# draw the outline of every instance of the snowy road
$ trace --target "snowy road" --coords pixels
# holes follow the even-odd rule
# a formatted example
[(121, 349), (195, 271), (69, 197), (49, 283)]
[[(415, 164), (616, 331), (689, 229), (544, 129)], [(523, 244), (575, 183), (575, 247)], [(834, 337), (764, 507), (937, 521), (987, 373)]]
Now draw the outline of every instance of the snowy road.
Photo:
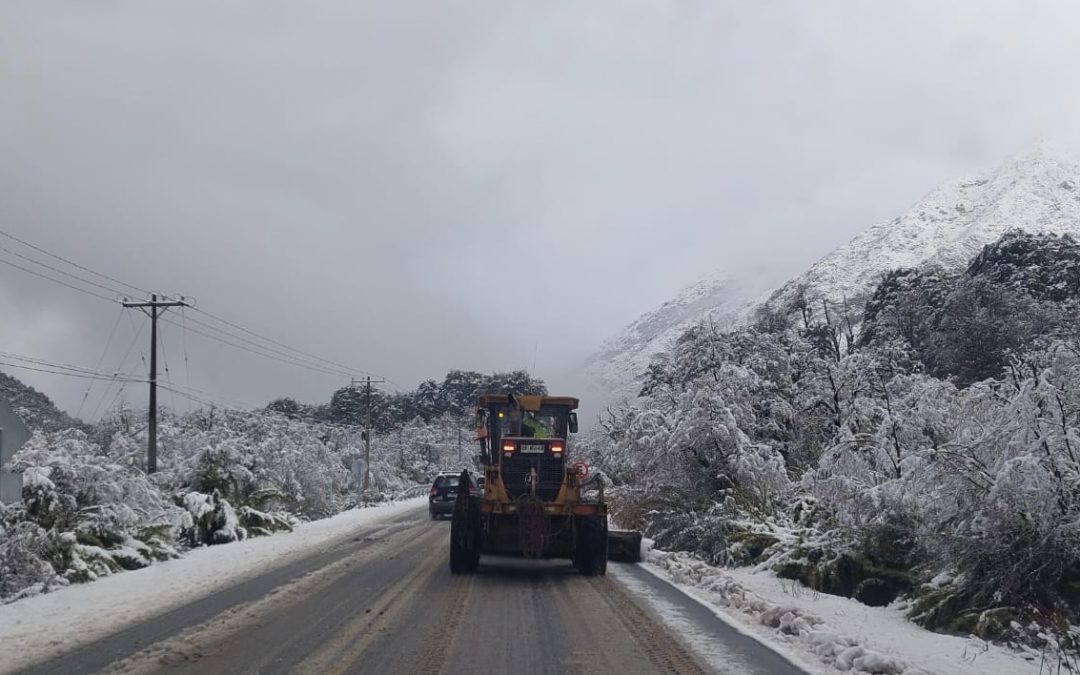
[(756, 642), (724, 626), (714, 616), (655, 577), (631, 567), (616, 566), (607, 577), (584, 578), (562, 561), (540, 562), (484, 557), (479, 575), (452, 577), (445, 563), (449, 523), (429, 521), (425, 509), (415, 509), (369, 525), (315, 553), (178, 608), (28, 670), (32, 673), (145, 672), (192, 673), (467, 673), (471, 674), (532, 673), (721, 673), (795, 675), (801, 672)]

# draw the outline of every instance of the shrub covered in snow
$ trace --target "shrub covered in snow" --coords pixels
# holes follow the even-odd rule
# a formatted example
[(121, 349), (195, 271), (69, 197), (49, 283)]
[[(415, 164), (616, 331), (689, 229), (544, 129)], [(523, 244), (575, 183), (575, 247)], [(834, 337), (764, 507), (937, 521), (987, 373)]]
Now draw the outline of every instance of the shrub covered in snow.
[[(122, 408), (111, 413), (88, 433), (78, 429), (36, 434), (16, 456), (14, 466), (24, 474), (23, 502), (0, 509), (0, 599), (7, 600), (148, 565), (175, 556), (186, 547), (221, 544), (292, 529), (300, 519), (323, 518), (357, 504), (358, 485), (351, 469), (352, 460), (362, 455), (363, 443), (359, 429), (296, 419), (263, 411), (248, 412), (201, 409), (181, 417), (163, 410), (159, 428), (158, 473), (145, 474), (146, 433), (139, 413)], [(457, 466), (457, 430), (453, 420), (444, 419), (428, 423), (417, 422), (373, 439), (370, 500), (387, 499), (427, 481), (436, 469)]]
[[(987, 638), (1034, 643), (1056, 640), (1065, 649), (1078, 647), (1072, 626), (1080, 622), (1080, 345), (1073, 307), (1078, 302), (1077, 245), (1070, 240), (1012, 235), (986, 250), (966, 274), (950, 278), (931, 271), (889, 274), (866, 310), (867, 339), (859, 340), (845, 309), (801, 299), (751, 328), (731, 333), (707, 323), (691, 329), (645, 373), (641, 396), (634, 406), (609, 412), (601, 433), (586, 444), (587, 453), (623, 486), (612, 491), (614, 511), (625, 524), (642, 527), (662, 548), (690, 551), (713, 563), (746, 564), (765, 562), (778, 573), (826, 592), (857, 598), (869, 604), (887, 604), (902, 594), (916, 596), (914, 618), (936, 629), (974, 632)], [(946, 574), (949, 584), (925, 585)], [(1033, 259), (1047, 269), (1023, 269)]]

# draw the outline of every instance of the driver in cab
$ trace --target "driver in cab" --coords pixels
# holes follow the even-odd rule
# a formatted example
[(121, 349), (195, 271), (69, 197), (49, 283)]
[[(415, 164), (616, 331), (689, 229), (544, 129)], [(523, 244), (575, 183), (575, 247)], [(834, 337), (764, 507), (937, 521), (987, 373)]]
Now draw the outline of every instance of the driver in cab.
[(551, 438), (552, 434), (550, 428), (532, 412), (526, 412), (522, 420), (521, 430), (524, 437), (539, 438)]

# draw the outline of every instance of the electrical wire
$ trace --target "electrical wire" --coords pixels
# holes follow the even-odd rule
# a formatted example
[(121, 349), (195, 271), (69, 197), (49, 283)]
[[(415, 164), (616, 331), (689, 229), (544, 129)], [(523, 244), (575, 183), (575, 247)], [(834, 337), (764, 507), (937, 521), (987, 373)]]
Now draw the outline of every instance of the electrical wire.
[[(114, 337), (117, 329), (121, 321), (124, 311), (122, 307), (118, 314), (100, 357), (95, 369), (99, 371)], [(75, 417), (79, 417), (83, 408), (86, 403), (96, 381), (91, 381), (88, 386), (80, 403), (77, 411)]]
[(159, 383), (159, 387), (163, 388), (195, 402), (208, 403), (212, 403), (221, 407), (236, 410), (248, 409), (251, 410), (259, 410), (260, 406), (251, 402), (227, 397), (217, 396), (203, 390), (187, 387), (171, 382), (164, 384)]
[(149, 295), (149, 291), (96, 271), (30, 243), (0, 229), (0, 236), (6, 237), (32, 249), (86, 272), (128, 288)]
[(375, 376), (374, 374), (335, 362), (295, 348), (267, 337), (261, 335), (244, 327), (212, 314), (197, 307), (192, 307), (193, 310), (221, 323), (247, 334), (274, 345), (296, 353), (327, 365), (336, 367), (344, 371), (365, 376)]
[[(93, 374), (51, 369), (17, 364), (4, 361), (0, 361), (0, 365), (38, 372), (86, 379), (107, 380), (115, 379), (113, 377), (105, 374), (97, 375)], [(145, 380), (128, 379), (126, 378), (121, 381), (130, 382), (142, 382)]]
[[(182, 345), (184, 356), (184, 362), (186, 386), (190, 389), (190, 374), (189, 359), (186, 340), (187, 336), (187, 326), (186, 307), (182, 306), (180, 309), (182, 328), (181, 339), (182, 337)], [(191, 411), (190, 399), (189, 399), (187, 412), (190, 413)]]
[(56, 283), (69, 288), (100, 299), (110, 302), (119, 302), (114, 298), (110, 298), (95, 292), (82, 288), (47, 275), (27, 268), (0, 257), (0, 262), (33, 275)]
[[(142, 325), (136, 330), (132, 321), (133, 331), (134, 335), (119, 363), (117, 367), (118, 371), (122, 369), (138, 340), (141, 335), (142, 329)], [(113, 383), (109, 383), (106, 387), (93, 412), (91, 417), (96, 418), (100, 409), (108, 395)], [(122, 392), (126, 383), (122, 383), (117, 396)]]
[(30, 257), (11, 250), (5, 247), (0, 246), (0, 250), (25, 261), (89, 285), (108, 292), (122, 296), (126, 294), (112, 287), (106, 286), (42, 262)]
[[(186, 378), (190, 388), (190, 370), (186, 339), (188, 331), (259, 356), (319, 373), (336, 377), (374, 376), (374, 374), (311, 353), (270, 338), (210, 312), (191, 306), (193, 310), (212, 320), (250, 336), (255, 340), (227, 331), (219, 326), (192, 318), (182, 311)], [(2, 252), (85, 285), (78, 285), (0, 257), (0, 263), (93, 297), (115, 303), (119, 299), (108, 297), (85, 286), (89, 286), (124, 297), (125, 293), (119, 289), (70, 272), (4, 247), (0, 247)], [(145, 295), (151, 295), (148, 290), (95, 270), (22, 239), (1, 229), (0, 235), (42, 254), (106, 281)], [(126, 382), (117, 374), (109, 375), (98, 372), (91, 375), (109, 381), (95, 409), (95, 415), (108, 396), (113, 383), (121, 382), (117, 396), (122, 394)], [(117, 330), (115, 323), (113, 328), (96, 370), (100, 367)], [(140, 326), (119, 367), (123, 366), (141, 331)], [(80, 413), (94, 387), (92, 381), (79, 406)], [(187, 325), (188, 319), (210, 332), (201, 331)], [(147, 368), (145, 351), (139, 350), (145, 372)], [(169, 320), (162, 319), (166, 324), (179, 325)], [(393, 387), (400, 388), (396, 383), (386, 381)], [(166, 362), (166, 372), (171, 380)]]
[(254, 347), (283, 357), (299, 363), (307, 364), (312, 367), (342, 375), (346, 377), (351, 377), (355, 374), (346, 370), (342, 370), (321, 364), (315, 361), (296, 356), (287, 352), (262, 345), (256, 342), (234, 334), (212, 325), (190, 317), (188, 320), (195, 324), (216, 332)]
[[(55, 369), (69, 371), (82, 374), (106, 377), (112, 377), (113, 374), (82, 366), (76, 366), (60, 362), (56, 362), (38, 357), (32, 357), (6, 352), (0, 351), (0, 357)], [(122, 374), (127, 377), (135, 377), (135, 374)]]
[[(325, 369), (311, 364), (290, 359), (282, 358), (233, 342), (219, 336), (189, 327), (187, 331), (222, 343), (269, 359), (304, 368), (317, 372), (338, 377), (348, 377), (348, 374), (337, 371)], [(173, 322), (165, 319), (160, 320), (171, 325), (178, 325)]]
[[(159, 331), (157, 336), (159, 345), (161, 350), (165, 376), (163, 379), (171, 384), (171, 375), (168, 363), (167, 354), (163, 337), (163, 331)], [(175, 395), (172, 395), (173, 411), (177, 410)]]

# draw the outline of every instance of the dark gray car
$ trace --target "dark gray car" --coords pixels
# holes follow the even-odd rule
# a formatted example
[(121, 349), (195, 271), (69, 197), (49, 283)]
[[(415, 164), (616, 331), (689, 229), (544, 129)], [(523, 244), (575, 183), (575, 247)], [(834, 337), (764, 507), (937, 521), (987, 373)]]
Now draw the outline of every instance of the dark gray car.
[(435, 479), (429, 493), (429, 512), (433, 520), (445, 515), (452, 514), (457, 495), (460, 477), (458, 473), (448, 472), (440, 472)]

